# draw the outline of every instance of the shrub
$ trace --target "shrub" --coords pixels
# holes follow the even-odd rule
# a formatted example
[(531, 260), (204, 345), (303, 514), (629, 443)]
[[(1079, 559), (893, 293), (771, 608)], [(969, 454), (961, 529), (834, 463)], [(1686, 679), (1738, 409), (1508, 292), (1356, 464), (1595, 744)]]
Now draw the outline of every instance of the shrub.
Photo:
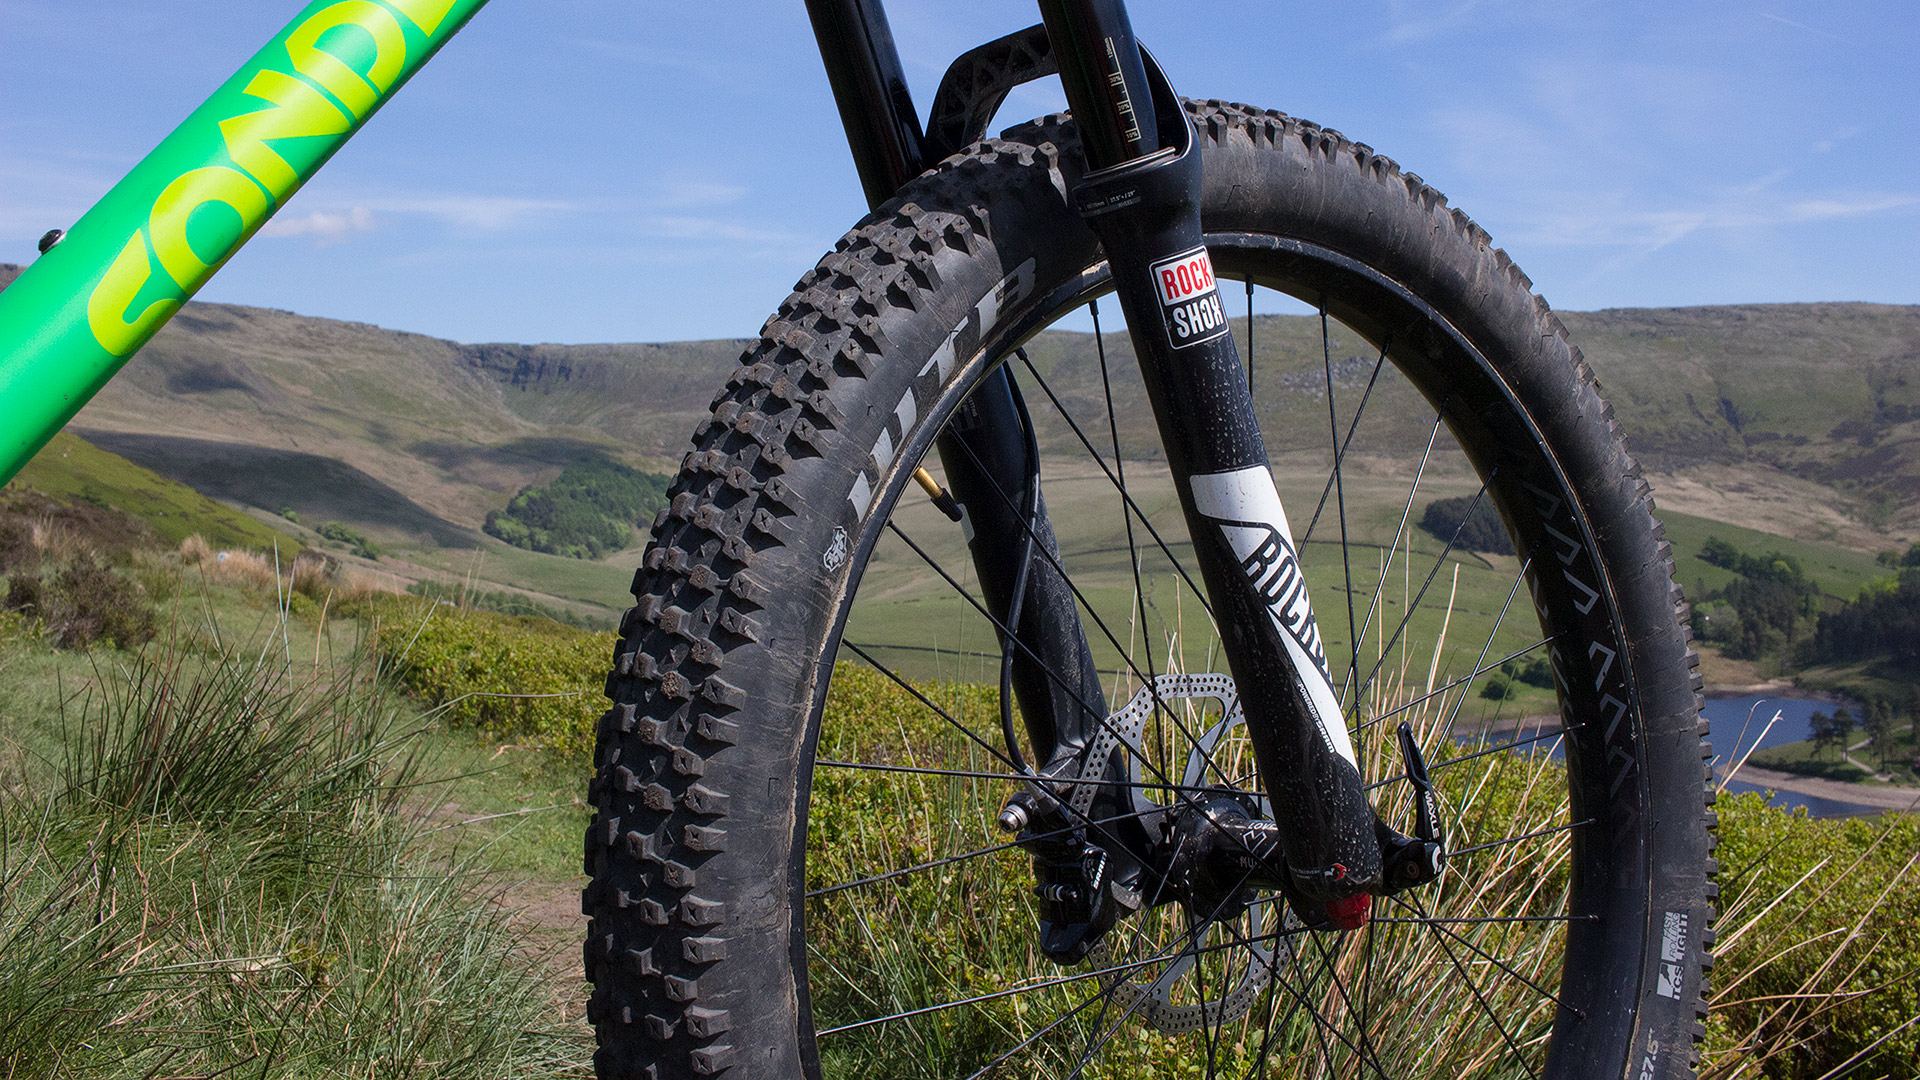
[(1503, 525), (1488, 499), (1483, 496), (1477, 499), (1468, 497), (1439, 499), (1427, 505), (1419, 526), (1442, 542), (1451, 542), (1456, 547), (1474, 551), (1504, 555), (1514, 554), (1511, 541)]
[(183, 564), (190, 566), (199, 566), (213, 558), (213, 549), (200, 534), (194, 533), (183, 540), (178, 548)]
[(10, 581), (4, 608), (38, 620), (61, 648), (76, 649), (103, 642), (127, 649), (138, 648), (153, 638), (157, 629), (157, 618), (140, 585), (99, 562), (91, 552), (80, 551), (48, 576), (18, 571)]
[(1752, 793), (1722, 799), (1719, 809), (1721, 915), (1708, 1043), (1702, 1077), (1762, 1076), (1813, 1079), (1845, 1066), (1849, 1076), (1909, 1075), (1920, 1050), (1920, 949), (1920, 818), (1892, 813), (1876, 819), (1818, 819), (1782, 812)]
[(123, 564), (131, 552), (156, 546), (154, 534), (146, 524), (124, 512), (83, 498), (64, 503), (33, 489), (8, 488), (0, 496), (0, 573), (18, 564), (36, 564), (42, 559), (64, 562), (80, 551), (89, 551), (114, 564)]
[(291, 568), (291, 590), (314, 600), (320, 600), (337, 587), (340, 568), (338, 562), (312, 549), (302, 550), (296, 557)]
[(409, 692), (440, 709), (450, 724), (473, 727), (492, 738), (518, 740), (580, 754), (591, 752), (597, 718), (604, 712), (603, 684), (610, 666), (614, 634), (590, 633), (537, 617), (496, 615), (423, 600), (379, 604), (376, 612), (375, 643), (384, 668)]
[(348, 547), (357, 556), (377, 561), (381, 553), (381, 547), (358, 530), (337, 521), (329, 521), (321, 526), (318, 531), (322, 537)]

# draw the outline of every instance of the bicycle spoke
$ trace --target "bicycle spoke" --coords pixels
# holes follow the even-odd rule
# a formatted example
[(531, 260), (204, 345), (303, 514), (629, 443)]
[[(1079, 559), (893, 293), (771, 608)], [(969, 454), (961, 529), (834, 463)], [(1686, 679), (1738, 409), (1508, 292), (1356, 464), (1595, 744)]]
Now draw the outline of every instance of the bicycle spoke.
[[(966, 861), (1009, 850), (1019, 848), (1019, 841), (1009, 841), (955, 855), (923, 862), (859, 879), (813, 889), (804, 894), (807, 899), (816, 899), (839, 892), (880, 883), (900, 877)], [(1143, 816), (1154, 811), (1137, 811), (1089, 820), (1084, 824), (1088, 827), (1102, 827)], [(1072, 834), (1079, 826), (1069, 826), (1035, 834), (1029, 840), (1044, 840)]]
[(1374, 389), (1375, 385), (1387, 359), (1387, 345), (1384, 340), (1370, 378), (1361, 400), (1350, 423), (1347, 435), (1336, 450), (1333, 471), (1329, 473), (1315, 510), (1300, 541), (1300, 549), (1304, 550), (1324, 510), (1327, 500), (1332, 494), (1337, 476)]
[[(1387, 550), (1389, 554), (1383, 559), (1381, 573), (1366, 615), (1359, 629), (1354, 652), (1354, 664), (1350, 666), (1339, 696), (1343, 700), (1357, 673), (1358, 659), (1358, 643), (1371, 627), (1374, 615), (1381, 605), (1386, 583), (1400, 539), (1407, 527), (1413, 503), (1433, 452), (1434, 444), (1440, 432), (1441, 417), (1437, 413), (1429, 437), (1392, 541)], [(1379, 662), (1369, 675), (1367, 682), (1355, 690), (1356, 703), (1379, 669)], [(1402, 623), (1412, 616), (1410, 607)], [(1390, 646), (1383, 649), (1383, 656), (1380, 663), (1384, 663), (1384, 653)], [(1396, 631), (1395, 645), (1399, 638)]]
[[(964, 998), (818, 1030), (817, 1035), (823, 1037), (930, 1014), (1021, 994), (1028, 994), (1051, 988), (1134, 971), (1184, 955), (1187, 950), (1180, 949), (1148, 958), (1100, 968)], [(1216, 952), (1240, 946), (1235, 943), (1192, 950), (1195, 954)], [(1278, 940), (1279, 935), (1263, 935), (1246, 942)]]
[(1536, 735), (1525, 738), (1517, 739), (1453, 758), (1428, 766), (1429, 774), (1476, 759), (1546, 740), (1561, 738), (1566, 734), (1568, 729), (1553, 727)]
[[(1140, 554), (1134, 532), (1134, 514), (1127, 508), (1132, 501), (1126, 487), (1124, 464), (1117, 429), (1117, 420), (1097, 299), (1089, 304), (1094, 329), (1096, 349), (1101, 373), (1103, 395), (1108, 416), (1115, 474), (1122, 496), (1121, 515), (1125, 529), (1129, 564), (1134, 590), (1133, 614), (1142, 637), (1146, 637), (1149, 631), (1145, 594), (1140, 575)], [(1162, 751), (1162, 761), (1167, 759), (1164, 727), (1160, 721), (1160, 710), (1164, 707), (1153, 679), (1153, 650), (1150, 646), (1145, 650), (1149, 679), (1147, 685), (1152, 689), (1155, 712), (1156, 739)], [(1130, 631), (1126, 653), (1130, 663), (1134, 636)]]
[[(1487, 1000), (1481, 989), (1445, 941), (1439, 937), (1440, 929), (1434, 926), (1431, 931), (1436, 937), (1436, 942), (1447, 956), (1449, 961), (1471, 992), (1474, 998), (1521, 1065), (1534, 1080), (1538, 1080), (1538, 1075), (1502, 1022), (1498, 1013)], [(1413, 909), (1423, 914), (1416, 902)]]
[[(1010, 772), (995, 772), (870, 763), (827, 759), (817, 759), (816, 767), (842, 768), (852, 770), (919, 775), (930, 775), (963, 778), (1031, 782), (1035, 777), (1029, 774)], [(1218, 790), (1212, 786), (1072, 777), (1048, 777), (1047, 783), (1062, 788), (1085, 787), (1121, 787), (1148, 792), (1169, 792), (1202, 793)]]
[(1549, 639), (1542, 639), (1533, 644), (1508, 654), (1492, 664), (1474, 668), (1466, 675), (1437, 687), (1369, 720), (1356, 729), (1356, 733), (1362, 733), (1377, 724), (1409, 711), (1429, 700), (1440, 697), (1456, 688), (1464, 686), (1477, 676), (1496, 669), (1504, 663), (1524, 656), (1549, 643)]
[(1103, 994), (1089, 997), (1080, 1004), (1055, 1019), (969, 1076), (965, 1080), (978, 1080), (1036, 1042), (1056, 1028), (1070, 1020), (1097, 1002), (1101, 1004), (1103, 1013), (1112, 996)]
[[(964, 589), (893, 521), (888, 521), (886, 527), (901, 539), (948, 583), (954, 590), (971, 604), (1003, 634), (1039, 665), (1054, 682), (1062, 688), (1087, 715), (1099, 717), (1099, 724), (1112, 732), (1111, 722), (1104, 712), (1093, 708), (1051, 668), (1041, 662), (1040, 658), (982, 604)], [(1136, 755), (1135, 759), (1155, 774), (1170, 791), (1176, 786), (1155, 761)], [(931, 702), (896, 676), (889, 673), (889, 677), (911, 692), (930, 708), (934, 708)], [(994, 755), (1013, 768), (1013, 762), (1005, 755), (996, 751)], [(1189, 739), (1194, 739), (1175, 716), (1174, 722)], [(869, 655), (861, 654), (863, 658), (879, 667)], [(969, 737), (978, 742), (982, 741), (969, 731)], [(1216, 772), (1224, 778), (1226, 774), (1216, 768)], [(958, 725), (958, 721), (948, 717), (951, 722)]]
[[(1472, 942), (1451, 929), (1445, 921), (1428, 919), (1423, 921), (1423, 925), (1431, 926), (1494, 965), (1515, 980), (1525, 985), (1558, 1006), (1562, 1004), (1561, 999), (1500, 959), (1487, 953)], [(1388, 896), (1390, 900), (1400, 907), (1419, 913), (1419, 909), (1399, 896)]]
[[(1026, 536), (1032, 539), (1034, 553), (1044, 558), (1059, 575), (1076, 599), (1079, 608), (1094, 624), (1108, 643), (1112, 645), (1132, 674), (1146, 686), (1152, 688), (1156, 685), (1151, 671), (1143, 672), (1131, 659), (1128, 648), (1121, 645), (1118, 638), (1068, 573), (1058, 556), (1047, 550), (1047, 546), (1040, 541), (1032, 523), (1026, 521), (1011, 497), (988, 472), (970, 447), (962, 443), (962, 447), (986, 477), (988, 484), (1014, 514)], [(1193, 737), (1153, 689), (1152, 694), (1157, 714), (1163, 713), (1193, 742)], [(988, 614), (996, 627), (1038, 663), (1038, 657), (1006, 627), (998, 618)], [(1076, 693), (1075, 699), (1089, 715), (1098, 715), (1105, 724), (1105, 710), (1092, 710)], [(1224, 780), (1227, 774), (1216, 766), (1207, 754), (1208, 762)], [(895, 523), (889, 522), (888, 527), (905, 538)], [(1054, 674), (1054, 681), (1064, 686), (1066, 681)], [(983, 614), (987, 614), (985, 607), (979, 607)]]
[[(1206, 995), (1204, 983), (1204, 966), (1197, 958), (1204, 953), (1240, 947), (1251, 949), (1255, 941), (1266, 939), (1250, 939), (1235, 932), (1231, 922), (1214, 919), (1232, 895), (1245, 885), (1253, 870), (1249, 869), (1238, 881), (1233, 889), (1226, 890), (1225, 897), (1205, 917), (1191, 918), (1189, 927), (1184, 936), (1186, 943), (1175, 958), (1191, 955), (1195, 956), (1194, 971), (1202, 973), (1200, 998), (1204, 1025)], [(1143, 994), (1138, 996), (1120, 1020), (1109, 1026), (1101, 1038), (1086, 1051), (1077, 1067), (1067, 1080), (1080, 1076), (1095, 1054), (1139, 1008), (1147, 996)], [(1192, 947), (1207, 926), (1221, 926), (1233, 939), (1218, 946), (1203, 948)], [(1277, 930), (1272, 939), (1277, 942), (1284, 934)]]
[[(1041, 662), (1031, 621), (991, 612), (956, 543), (905, 516), (880, 518), (873, 595), (939, 607), (896, 607), (850, 627), (840, 645), (911, 699), (894, 737), (885, 705), (850, 743), (820, 739), (815, 773), (858, 795), (841, 812), (878, 818), (822, 834), (834, 838), (804, 897), (818, 908), (824, 952), (813, 1001), (840, 1066), (924, 1052), (927, 1071), (970, 1078), (1018, 1074), (1070, 1080), (1141, 1061), (1151, 1075), (1165, 1059), (1205, 1077), (1386, 1077), (1441, 1061), (1531, 1076), (1540, 1066), (1541, 1017), (1570, 1012), (1552, 965), (1570, 923), (1598, 921), (1558, 894), (1528, 895), (1567, 859), (1565, 791), (1543, 819), (1528, 795), (1488, 831), (1521, 830), (1454, 851), (1446, 878), (1407, 897), (1381, 898), (1362, 932), (1284, 927), (1291, 911), (1279, 893), (1250, 889), (1225, 920), (1187, 911), (1192, 887), (1165, 871), (1168, 843), (1149, 859), (1142, 847), (1220, 788), (1262, 793), (1245, 731), (1213, 711), (1160, 696), (1161, 673), (1192, 669), (1221, 648), (1208, 597), (1189, 567), (1191, 547), (1168, 542), (1154, 465), (1127, 460), (1118, 414), (1138, 424), (1136, 393), (1105, 348), (1106, 311), (1087, 305), (1094, 329), (1067, 353), (1075, 366), (1052, 366), (1058, 344), (1011, 354), (1051, 404), (1026, 420), (1033, 441), (1071, 453), (1046, 488), (1056, 545), (1039, 544), (1042, 517), (1024, 513), (1028, 489), (982, 469), (993, 515), (1013, 511), (1009, 539), (1057, 581), (1095, 651), (1094, 671), (1070, 678), (1043, 664), (1037, 683), (1115, 732), (1106, 699), (1152, 687), (1150, 730), (1125, 736), (1137, 774), (1041, 779), (1005, 746), (986, 701), (919, 681), (934, 672)], [(1301, 546), (1330, 508), (1341, 552), (1338, 570), (1323, 556), (1313, 586), (1343, 589), (1350, 641), (1339, 697), (1350, 718), (1368, 792), (1401, 781), (1392, 739), (1363, 745), (1361, 736), (1379, 722), (1413, 713), (1422, 746), (1450, 736), (1476, 681), (1553, 643), (1505, 627), (1532, 572), (1468, 554), (1466, 519), (1515, 486), (1459, 473), (1464, 457), (1444, 436), (1446, 397), (1410, 398), (1405, 384), (1382, 378), (1388, 350), (1383, 345), (1356, 400), (1360, 359), (1332, 370), (1333, 309), (1317, 308), (1321, 371), (1281, 369), (1282, 384), (1327, 392), (1324, 429), (1314, 424), (1318, 402), (1269, 401), (1292, 425), (1328, 433), (1334, 461)], [(1049, 840), (1085, 836), (1110, 853), (1149, 863), (1145, 877), (1116, 880), (1136, 890), (1084, 968), (1051, 968), (1035, 946), (1033, 920), (1063, 917), (1026, 896), (1037, 884), (1076, 880), (1043, 850)], [(1484, 832), (1469, 808), (1502, 759), (1566, 735), (1557, 725), (1463, 746), (1427, 767), (1447, 777), (1446, 805), (1458, 807), (1460, 838)], [(1087, 786), (1117, 792), (1122, 801), (1014, 839), (990, 834), (999, 796), (1039, 782), (1061, 796)], [(1410, 1003), (1451, 996), (1457, 1016), (1444, 1022), (1477, 1040), (1469, 1051), (1413, 1045), (1400, 1036)], [(1467, 516), (1423, 545), (1412, 513), (1435, 493), (1466, 495)], [(1248, 281), (1246, 359), (1250, 385), (1258, 346), (1270, 370), (1301, 350), (1262, 344)], [(1179, 607), (1191, 592), (1205, 618), (1188, 642)], [(957, 904), (987, 904), (949, 928), (937, 915)], [(1105, 412), (1106, 439), (1079, 420), (1073, 410)], [(1404, 812), (1398, 796), (1373, 796), (1383, 817)], [(1452, 565), (1452, 595), (1435, 599), (1440, 574)], [(944, 951), (914, 955), (923, 934)], [(891, 633), (897, 626), (925, 627), (921, 637)], [(1340, 394), (1354, 407), (1342, 430)], [(1389, 592), (1397, 568), (1406, 588)]]
[[(1487, 655), (1490, 651), (1495, 640), (1530, 565), (1530, 559), (1523, 564), (1493, 625), (1474, 665), (1476, 675), (1487, 669), (1483, 667)], [(1441, 730), (1451, 731), (1453, 722), (1466, 701), (1467, 695), (1463, 689)]]
[(1109, 467), (1061, 400), (1023, 353), (1017, 353), (1024, 365), (1049, 399), (1059, 416), (1070, 428), (1143, 527), (1154, 540), (1157, 546), (1206, 609), (1210, 619), (1214, 616), (1206, 591), (1191, 575), (1153, 525), (1150, 519), (1126, 491), (1113, 470)]
[(1583, 820), (1538, 830), (1460, 849), (1449, 854), (1451, 858), (1457, 858), (1476, 852), (1506, 846), (1526, 840), (1568, 831), (1594, 823), (1594, 819), (1589, 818)]
[[(1011, 769), (1017, 768), (1005, 753), (991, 746), (969, 727), (933, 702), (899, 675), (882, 665), (853, 645), (842, 642), (884, 676), (916, 698), (924, 706)], [(1069, 815), (1079, 817), (1081, 824), (1099, 833), (1112, 843), (1119, 844), (1118, 838), (1113, 837), (1102, 822), (1079, 814), (1069, 802), (1062, 802), (1061, 809)], [(1183, 798), (1192, 799), (1169, 783), (1160, 790), (1168, 790)], [(1038, 777), (1021, 774), (1029, 783), (1040, 782)], [(1136, 815), (1122, 815), (1113, 820), (1123, 820)]]
[(1537, 916), (1430, 917), (1405, 918), (1388, 916), (1373, 916), (1369, 921), (1387, 924), (1411, 924), (1420, 923), (1442, 925), (1471, 924), (1493, 924), (1506, 923), (1521, 924), (1591, 922), (1600, 921), (1600, 916), (1594, 915), (1571, 916), (1559, 915), (1541, 915)]
[[(1384, 655), (1390, 653), (1397, 646), (1440, 570), (1465, 527), (1467, 517), (1463, 516), (1461, 522), (1429, 570), (1420, 590), (1408, 604), (1391, 640), (1384, 646), (1382, 659), (1369, 674), (1363, 686), (1370, 686), (1384, 663)], [(1483, 482), (1480, 492), (1476, 494), (1474, 503), (1470, 504), (1469, 513), (1486, 489)], [(1361, 725), (1359, 730), (1364, 731), (1373, 721)], [(1520, 577), (1524, 576), (1527, 565), (1523, 564)]]
[[(1353, 604), (1353, 585), (1343, 471), (1341, 457), (1336, 449), (1334, 468), (1334, 481), (1337, 500), (1344, 587), (1351, 652), (1350, 673), (1359, 666), (1359, 639), (1357, 634)], [(1323, 352), (1323, 364), (1328, 405), (1330, 444), (1337, 444), (1339, 440), (1331, 359), (1331, 350), (1326, 306), (1323, 298), (1319, 312)], [(1344, 709), (1344, 690), (1340, 700)]]

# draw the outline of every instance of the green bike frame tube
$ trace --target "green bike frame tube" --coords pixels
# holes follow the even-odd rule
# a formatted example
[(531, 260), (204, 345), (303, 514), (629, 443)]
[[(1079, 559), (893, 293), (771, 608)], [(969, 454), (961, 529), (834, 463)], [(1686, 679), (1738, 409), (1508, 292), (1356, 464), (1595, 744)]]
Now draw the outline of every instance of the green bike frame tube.
[(0, 295), (0, 485), (9, 480), (127, 361), (361, 126), (483, 6), (487, 0), (314, 0)]

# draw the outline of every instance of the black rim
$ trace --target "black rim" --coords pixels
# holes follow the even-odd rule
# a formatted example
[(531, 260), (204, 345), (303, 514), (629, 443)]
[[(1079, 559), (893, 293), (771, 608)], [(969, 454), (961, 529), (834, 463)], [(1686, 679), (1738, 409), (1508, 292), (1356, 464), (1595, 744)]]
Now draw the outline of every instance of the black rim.
[[(959, 688), (1001, 655), (960, 549), (916, 503), (902, 467), (881, 504), (898, 514), (860, 538), (857, 584), (884, 599), (877, 619), (842, 604), (822, 669), (841, 660), (864, 696), (904, 710), (891, 743), (875, 715), (820, 728), (826, 701), (816, 703), (807, 773), (798, 828), (811, 860), (794, 905), (815, 932), (802, 991), (826, 1069), (854, 1066), (928, 1075), (1102, 1075), (1094, 1058), (1179, 1053), (1209, 1076), (1255, 1075), (1284, 1059), (1303, 1074), (1397, 1076), (1451, 1069), (1539, 1076), (1555, 1015), (1586, 1016), (1557, 967), (1568, 936), (1598, 937), (1604, 917), (1582, 890), (1600, 855), (1578, 839), (1597, 819), (1554, 762), (1561, 724), (1511, 726), (1483, 689), (1505, 669), (1535, 676), (1549, 640), (1526, 616), (1529, 561), (1470, 553), (1461, 535), (1419, 529), (1423, 505), (1442, 492), (1504, 512), (1511, 532), (1529, 531), (1510, 461), (1530, 449), (1548, 474), (1558, 469), (1517, 408), (1507, 420), (1533, 436), (1529, 448), (1466, 408), (1512, 397), (1462, 335), (1409, 293), (1350, 259), (1272, 236), (1210, 236), (1221, 271), (1317, 301), (1319, 368), (1289, 362), (1289, 341), (1260, 340), (1257, 319), (1244, 326), (1251, 372), (1287, 410), (1310, 396), (1304, 375), (1318, 376), (1317, 437), (1328, 464), (1301, 497), (1283, 485), (1299, 533), (1321, 615), (1336, 673), (1383, 817), (1404, 828), (1408, 818), (1390, 731), (1413, 720), (1459, 827), (1454, 869), (1437, 886), (1381, 901), (1369, 928), (1353, 934), (1301, 931), (1269, 897), (1226, 922), (1169, 904), (1121, 924), (1109, 951), (1072, 970), (1007, 961), (1034, 943), (1027, 858), (986, 825), (1019, 780), (982, 701)], [(1110, 326), (1090, 338), (1099, 377), (1073, 378), (1073, 357), (1009, 357), (1048, 436), (1050, 490), (1104, 489), (1116, 546), (1097, 545), (1098, 529), (1063, 532), (1061, 557), (1107, 681), (1111, 709), (1172, 670), (1207, 671), (1208, 608), (1180, 554), (1185, 532), (1124, 420), (1135, 418)], [(1231, 723), (1156, 700), (1141, 769), (1150, 800), (1168, 805), (1205, 786), (1257, 787)], [(1070, 300), (1102, 291), (1098, 270), (1040, 303), (989, 352), (1005, 356)], [(1262, 409), (1277, 474), (1297, 475), (1305, 425)], [(1406, 474), (1394, 500), (1379, 494), (1388, 464)], [(1462, 570), (1483, 576), (1469, 587), (1473, 619), (1458, 597)], [(916, 461), (932, 440), (928, 425), (901, 456)], [(1192, 966), (1167, 988), (1154, 981), (1184, 958)], [(1170, 1037), (1154, 1028), (1198, 1019), (1196, 1032)], [(965, 1048), (979, 1059), (956, 1069), (942, 1055)], [(1456, 387), (1437, 401), (1420, 397), (1416, 385)], [(1435, 612), (1449, 647), (1433, 650)], [(1424, 672), (1411, 663), (1423, 647), (1433, 652)], [(1461, 719), (1493, 719), (1472, 733)]]

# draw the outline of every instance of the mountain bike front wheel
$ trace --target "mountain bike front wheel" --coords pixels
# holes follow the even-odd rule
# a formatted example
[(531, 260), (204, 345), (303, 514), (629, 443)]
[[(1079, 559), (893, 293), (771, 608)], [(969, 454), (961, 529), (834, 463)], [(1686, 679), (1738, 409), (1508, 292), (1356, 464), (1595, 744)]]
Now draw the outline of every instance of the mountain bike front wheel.
[(1588, 369), (1528, 282), (1473, 224), (1417, 178), (1330, 130), (1242, 105), (1187, 103), (1205, 158), (1204, 228), (1218, 275), (1304, 300), (1312, 315), (1246, 320), (1258, 412), (1377, 812), (1405, 832), (1411, 812), (1397, 732), (1404, 721), (1436, 779), (1453, 855), (1437, 882), (1381, 900), (1362, 931), (1303, 928), (1278, 898), (1242, 891), (1211, 907), (1156, 886), (1080, 965), (1057, 968), (1039, 952), (1032, 860), (994, 827), (1005, 801), (1020, 790), (995, 696), (1002, 646), (971, 582), (966, 540), (911, 479), (986, 374), (1006, 363), (1029, 403), (1055, 541), (1041, 552), (1073, 585), (1115, 731), (1144, 800), (1172, 811), (1204, 795), (1265, 809), (1229, 678), (1139, 384), (1119, 335), (1040, 332), (1110, 289), (1105, 262), (1067, 197), (1077, 179), (1071, 122), (1054, 117), (975, 146), (915, 181), (845, 237), (768, 322), (698, 432), (633, 586), (599, 738), (586, 855), (587, 965), (601, 1076), (1536, 1076), (1617, 1080), (1692, 1076), (1712, 913), (1697, 686), (1681, 602), (1650, 500)]

